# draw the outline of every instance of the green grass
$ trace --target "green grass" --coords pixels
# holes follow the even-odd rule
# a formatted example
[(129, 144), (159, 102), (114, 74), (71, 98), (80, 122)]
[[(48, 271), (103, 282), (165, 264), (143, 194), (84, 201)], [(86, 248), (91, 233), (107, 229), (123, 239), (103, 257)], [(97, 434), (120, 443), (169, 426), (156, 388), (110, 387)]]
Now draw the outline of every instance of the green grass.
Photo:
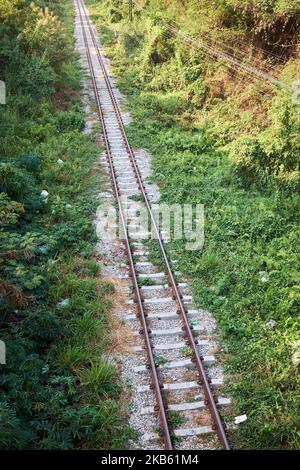
[(154, 240), (149, 240), (145, 241), (145, 246), (147, 250), (149, 253), (148, 258), (150, 262), (151, 262), (164, 272), (166, 270), (165, 265), (163, 257), (161, 251), (159, 243), (157, 240), (153, 239)]
[(91, 367), (84, 370), (81, 375), (81, 382), (85, 387), (89, 388), (94, 395), (98, 398), (99, 396), (110, 397), (117, 397), (120, 392), (120, 386), (118, 378), (118, 374), (116, 369), (112, 367), (112, 364), (108, 361), (103, 359), (91, 365)]
[(129, 196), (129, 199), (137, 202), (143, 202), (144, 200), (144, 198), (142, 194), (139, 194), (135, 195)]
[(182, 353), (184, 357), (190, 358), (193, 357), (194, 352), (193, 351), (191, 348), (187, 347), (186, 347), (182, 349)]
[(170, 360), (161, 355), (156, 354), (155, 357), (155, 362), (158, 366), (162, 366), (168, 363), (169, 361)]
[[(0, 369), (1, 402), (0, 407), (0, 449), (116, 449), (125, 447), (132, 433), (127, 424), (128, 408), (126, 400), (123, 396), (118, 371), (108, 357), (110, 328), (108, 313), (111, 307), (112, 284), (101, 280), (101, 267), (94, 256), (96, 236), (93, 222), (98, 204), (97, 195), (101, 189), (99, 176), (94, 169), (100, 150), (91, 137), (81, 134), (85, 117), (81, 100), (81, 70), (73, 49), (73, 2), (69, 1), (54, 5), (64, 23), (60, 25), (52, 25), (56, 32), (49, 40), (36, 44), (38, 34), (32, 36), (39, 13), (31, 12), (30, 1), (24, 1), (23, 15), (31, 15), (26, 30), (29, 38), (18, 38), (20, 50), (15, 53), (15, 37), (19, 28), (23, 29), (22, 20), (12, 6), (12, 14), (5, 33), (8, 57), (0, 50), (0, 61), (5, 64), (8, 92), (8, 102), (1, 112), (0, 213), (0, 284), (1, 338), (7, 345), (7, 364)], [(26, 48), (26, 75), (18, 86), (18, 81), (24, 73), (22, 41), (31, 40), (31, 46)], [(41, 190), (49, 192), (47, 200), (41, 198)], [(40, 62), (44, 53), (49, 55), (48, 62)], [(55, 38), (63, 38), (58, 48)]]
[(168, 423), (171, 429), (173, 430), (180, 427), (180, 426), (184, 424), (186, 420), (182, 414), (180, 412), (176, 411), (168, 411), (167, 415)]
[(169, 427), (171, 432), (171, 436), (172, 442), (177, 443), (175, 442), (180, 443), (182, 440), (182, 438), (176, 436), (174, 431), (178, 428), (179, 428), (186, 423), (186, 419), (183, 414), (177, 411), (167, 411), (167, 419)]
[[(296, 207), (299, 203), (299, 196), (266, 188), (243, 188), (225, 151), (216, 151), (201, 133), (197, 133), (206, 149), (203, 153), (182, 150), (178, 135), (183, 143), (194, 141), (195, 131), (183, 131), (175, 126), (168, 130), (162, 129), (159, 119), (153, 124), (154, 117), (136, 99), (132, 104), (133, 115), (138, 117), (128, 129), (131, 140), (138, 146), (146, 146), (152, 152), (156, 179), (159, 183), (164, 201), (171, 203), (203, 203), (205, 208), (205, 249), (194, 252), (185, 251), (185, 242), (173, 242), (171, 248), (179, 262), (176, 268), (192, 278), (195, 299), (200, 307), (209, 308), (217, 318), (226, 352), (226, 363), (232, 375), (234, 384), (228, 388), (235, 400), (234, 414), (247, 413), (248, 420), (235, 437), (234, 446), (241, 448), (298, 448), (297, 428), (298, 404), (296, 389), (300, 381), (291, 360), (292, 345), (298, 338), (298, 307), (299, 297), (297, 284), (299, 265), (297, 250), (300, 233)], [(268, 271), (271, 280), (266, 283), (260, 282), (260, 271)], [(276, 319), (277, 327), (269, 332), (265, 326), (269, 319)]]
[(138, 283), (140, 287), (146, 286), (150, 286), (154, 284), (152, 279), (148, 278), (140, 278), (139, 280), (138, 278)]
[[(259, 136), (264, 145), (269, 145), (270, 134), (278, 147), (272, 157), (279, 160), (289, 152), (286, 141), (282, 141), (278, 129), (297, 129), (299, 110), (294, 113), (295, 121), (292, 126), (282, 119), (280, 108), (287, 109), (286, 104), (280, 95), (259, 105), (249, 88), (241, 89), (231, 100), (213, 99), (202, 107), (186, 101), (183, 106), (180, 96), (192, 88), (191, 82), (180, 81), (182, 72), (195, 77), (197, 63), (213, 70), (213, 65), (195, 52), (186, 52), (191, 60), (177, 73), (176, 64), (186, 47), (170, 40), (170, 50), (165, 50), (167, 38), (161, 39), (159, 30), (149, 21), (137, 19), (133, 31), (129, 32), (126, 21), (112, 20), (107, 15), (107, 1), (100, 5), (90, 0), (96, 22), (119, 33), (117, 41), (106, 31), (104, 39), (122, 90), (128, 96), (133, 122), (127, 127), (131, 145), (148, 149), (153, 157), (154, 176), (160, 187), (163, 201), (170, 203), (200, 203), (205, 205), (205, 243), (203, 249), (191, 252), (185, 250), (185, 240), (173, 242), (170, 248), (180, 263), (175, 266), (192, 280), (193, 294), (198, 306), (211, 310), (217, 320), (224, 352), (224, 363), (229, 379), (226, 390), (234, 399), (228, 421), (240, 414), (247, 414), (248, 418), (230, 437), (233, 448), (252, 449), (298, 449), (300, 444), (299, 425), (299, 365), (297, 361), (299, 345), (299, 245), (300, 231), (298, 210), (300, 201), (297, 186), (280, 184), (269, 175), (251, 174), (239, 167), (225, 143), (235, 142), (240, 135), (252, 133)], [(159, 64), (149, 66), (150, 53), (167, 54)], [(269, 107), (272, 119), (266, 121), (257, 109), (265, 110)], [(247, 98), (251, 105), (242, 111), (238, 104)], [(256, 164), (260, 152), (246, 155)], [(198, 75), (199, 101), (203, 77)], [(271, 319), (276, 321), (275, 328), (268, 328), (267, 324)], [(261, 281), (263, 271), (268, 273), (268, 282)], [(171, 47), (178, 53), (169, 58)], [(260, 130), (270, 125), (265, 134)], [(174, 88), (183, 92), (174, 94)], [(299, 155), (294, 147), (293, 156)], [(278, 120), (274, 119), (277, 110)]]

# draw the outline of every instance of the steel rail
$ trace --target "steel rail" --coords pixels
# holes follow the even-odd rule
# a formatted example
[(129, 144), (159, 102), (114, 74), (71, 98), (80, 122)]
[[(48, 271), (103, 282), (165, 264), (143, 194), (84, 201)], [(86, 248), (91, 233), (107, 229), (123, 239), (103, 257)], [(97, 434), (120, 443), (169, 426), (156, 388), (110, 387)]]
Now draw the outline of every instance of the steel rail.
[[(149, 330), (147, 325), (145, 312), (133, 260), (133, 255), (131, 251), (127, 226), (124, 215), (114, 168), (113, 161), (104, 118), (100, 99), (97, 88), (97, 84), (93, 65), (89, 48), (80, 6), (78, 0), (76, 0), (77, 6), (79, 12), (87, 58), (91, 75), (93, 87), (97, 108), (97, 112), (102, 126), (106, 152), (108, 158), (115, 195), (118, 203), (119, 212), (124, 233), (125, 243), (136, 300), (145, 340), (147, 355), (151, 372), (155, 395), (159, 412), (160, 421), (163, 433), (163, 438), (165, 449), (169, 450), (173, 449), (166, 413), (165, 406), (157, 373), (156, 365), (154, 360)], [(87, 19), (86, 14), (84, 19)]]
[[(171, 266), (162, 238), (161, 234), (159, 229), (148, 198), (140, 172), (136, 162), (135, 156), (128, 140), (122, 116), (117, 102), (113, 92), (111, 83), (106, 70), (95, 36), (90, 20), (86, 12), (85, 5), (83, 9), (90, 33), (107, 87), (118, 121), (121, 132), (138, 182), (139, 187), (141, 191), (152, 222), (153, 227), (160, 246), (171, 288), (184, 324), (185, 335), (194, 354), (194, 361), (199, 373), (201, 386), (202, 385), (207, 405), (210, 411), (216, 433), (224, 449), (228, 450), (230, 449), (226, 433), (217, 408), (210, 385), (210, 381), (207, 377), (202, 358), (198, 352), (197, 345), (193, 332), (188, 319), (186, 309), (183, 303)], [(82, 0), (75, 0), (78, 1), (83, 5)]]

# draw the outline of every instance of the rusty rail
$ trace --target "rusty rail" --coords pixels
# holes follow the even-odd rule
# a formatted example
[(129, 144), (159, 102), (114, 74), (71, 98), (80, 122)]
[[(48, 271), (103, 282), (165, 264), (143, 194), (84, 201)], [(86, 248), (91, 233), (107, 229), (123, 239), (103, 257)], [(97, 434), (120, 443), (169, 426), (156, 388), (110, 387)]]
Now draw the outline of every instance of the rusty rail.
[(160, 231), (153, 213), (133, 151), (128, 140), (125, 128), (119, 107), (113, 92), (112, 86), (98, 46), (92, 26), (83, 1), (81, 0), (76, 0), (80, 16), (89, 65), (91, 73), (98, 114), (103, 129), (105, 145), (110, 167), (110, 171), (121, 217), (122, 224), (125, 235), (125, 242), (134, 289), (138, 309), (146, 345), (147, 354), (155, 392), (163, 434), (164, 443), (167, 450), (173, 448), (170, 436), (170, 432), (166, 416), (165, 407), (152, 350), (150, 338), (151, 331), (148, 328), (142, 299), (129, 241), (129, 237), (121, 203), (108, 138), (100, 101), (97, 89), (96, 80), (93, 68), (82, 16), (82, 10), (89, 31), (113, 106), (124, 141), (140, 190), (142, 194), (151, 219), (154, 230), (160, 246), (161, 251), (165, 264), (170, 286), (184, 325), (185, 336), (193, 352), (193, 359), (199, 374), (199, 383), (202, 385), (207, 405), (211, 415), (216, 433), (223, 448), (227, 450), (230, 449), (226, 433), (217, 408), (210, 385), (210, 381), (206, 374), (202, 359), (197, 348), (197, 341), (194, 336), (192, 327), (189, 322), (184, 304), (176, 282)]

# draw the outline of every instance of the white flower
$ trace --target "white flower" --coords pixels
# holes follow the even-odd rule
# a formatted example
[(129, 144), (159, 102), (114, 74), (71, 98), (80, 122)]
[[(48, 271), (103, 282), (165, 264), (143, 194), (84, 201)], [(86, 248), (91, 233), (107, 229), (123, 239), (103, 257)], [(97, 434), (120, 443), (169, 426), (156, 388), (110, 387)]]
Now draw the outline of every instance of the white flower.
[(246, 421), (247, 419), (247, 415), (245, 414), (240, 416), (235, 417), (235, 421), (234, 421), (237, 425), (242, 423)]
[(57, 163), (62, 164), (65, 162), (61, 159), (59, 159), (58, 158)]

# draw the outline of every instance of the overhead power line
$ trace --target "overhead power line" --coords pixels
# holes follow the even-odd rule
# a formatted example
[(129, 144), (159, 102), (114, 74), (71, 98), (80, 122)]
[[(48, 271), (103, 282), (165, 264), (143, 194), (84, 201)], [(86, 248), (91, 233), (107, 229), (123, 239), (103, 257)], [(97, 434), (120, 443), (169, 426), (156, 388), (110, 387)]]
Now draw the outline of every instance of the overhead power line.
[[(235, 56), (228, 52), (229, 46), (223, 45), (221, 46), (226, 49), (225, 51), (219, 47), (215, 47), (214, 42), (221, 44), (220, 41), (208, 41), (201, 38), (194, 38), (170, 23), (160, 19), (161, 24), (169, 31), (185, 40), (185, 41), (190, 43), (192, 46), (200, 48), (208, 53), (210, 56), (223, 62), (232, 68), (243, 71), (258, 79), (270, 84), (271, 85), (275, 85), (279, 87), (283, 90), (289, 93), (295, 93), (295, 87), (267, 72), (253, 65), (242, 62), (243, 58), (239, 50), (232, 48), (231, 49), (236, 52), (236, 56)], [(148, 16), (153, 17), (137, 0), (132, 0), (135, 5)]]

